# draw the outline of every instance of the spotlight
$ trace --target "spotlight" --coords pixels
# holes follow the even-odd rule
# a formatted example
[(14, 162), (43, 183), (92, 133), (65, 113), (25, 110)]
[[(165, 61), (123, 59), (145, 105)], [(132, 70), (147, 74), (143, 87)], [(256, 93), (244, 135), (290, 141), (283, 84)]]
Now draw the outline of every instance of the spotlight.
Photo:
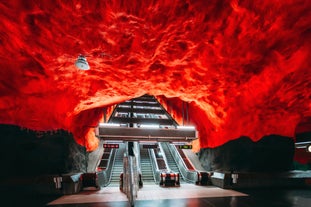
[(308, 151), (306, 152), (311, 152), (311, 144), (309, 145), (308, 145), (306, 149)]
[(90, 67), (87, 61), (85, 56), (81, 55), (79, 55), (78, 58), (75, 63), (75, 66), (81, 70), (89, 70), (90, 68)]

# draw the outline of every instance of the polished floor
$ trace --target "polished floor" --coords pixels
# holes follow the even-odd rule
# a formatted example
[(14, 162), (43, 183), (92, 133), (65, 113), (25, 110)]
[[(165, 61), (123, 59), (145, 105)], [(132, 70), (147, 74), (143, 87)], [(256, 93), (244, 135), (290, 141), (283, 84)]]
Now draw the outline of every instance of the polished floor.
[[(189, 207), (243, 207), (311, 207), (311, 189), (259, 189), (247, 190), (242, 192), (233, 190), (223, 189), (212, 186), (198, 186), (190, 184), (185, 184), (179, 187), (167, 188), (160, 187), (156, 185), (146, 185), (141, 189), (139, 190), (135, 206), (140, 207)], [(93, 207), (125, 207), (129, 206), (126, 196), (120, 192), (118, 187), (112, 187), (108, 188), (104, 188), (98, 191), (84, 191), (76, 195), (69, 195), (63, 196), (52, 201), (47, 204), (50, 207), (84, 207), (88, 206)]]
[[(166, 188), (160, 187), (156, 185), (146, 185), (138, 191), (137, 204), (142, 203), (147, 203), (143, 201), (147, 201), (151, 204), (160, 203), (161, 205), (161, 200), (169, 200), (206, 198), (228, 197), (247, 196), (246, 194), (231, 190), (227, 190), (214, 187), (207, 187), (197, 186), (190, 184), (185, 184), (179, 187), (172, 187)], [(127, 198), (125, 194), (121, 193), (118, 187), (107, 187), (109, 188), (104, 188), (98, 191), (84, 191), (78, 194), (74, 195), (70, 195), (64, 196), (49, 203), (49, 205), (69, 204), (84, 203), (100, 203), (127, 202)]]
[[(269, 189), (252, 189), (240, 191), (222, 189), (217, 187), (209, 186), (205, 187), (185, 184), (180, 187), (168, 188), (163, 188), (156, 185), (146, 185), (139, 190), (137, 199), (135, 203), (136, 207), (211, 207), (298, 207), (311, 207), (311, 189), (279, 189), (275, 188)], [(20, 192), (1, 192), (1, 198), (2, 206), (24, 206), (67, 207), (128, 207), (129, 204), (125, 195), (119, 191), (119, 187), (107, 187), (97, 191), (83, 191), (78, 194), (72, 195), (46, 196), (48, 195), (32, 195), (20, 194)]]

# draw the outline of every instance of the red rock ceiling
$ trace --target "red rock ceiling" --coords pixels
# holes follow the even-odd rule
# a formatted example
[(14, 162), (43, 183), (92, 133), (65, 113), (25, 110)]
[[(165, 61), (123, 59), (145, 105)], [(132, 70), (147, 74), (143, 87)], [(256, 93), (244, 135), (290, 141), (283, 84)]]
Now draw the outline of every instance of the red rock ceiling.
[[(90, 151), (98, 146), (91, 127), (96, 125), (101, 117), (102, 108), (143, 94), (160, 95), (174, 99), (176, 103), (181, 100), (189, 103), (190, 120), (199, 128), (201, 147), (215, 147), (242, 135), (250, 136), (254, 140), (260, 139), (263, 135), (274, 134), (293, 136), (297, 124), (303, 117), (311, 115), (311, 52), (311, 1), (307, 0), (227, 1), (182, 0), (134, 1), (84, 1), (80, 0), (58, 1), (11, 0), (0, 2), (0, 124), (13, 124), (37, 130), (67, 129), (73, 133), (78, 143), (85, 144)], [(86, 55), (91, 68), (89, 71), (79, 71), (73, 64), (80, 53)]]

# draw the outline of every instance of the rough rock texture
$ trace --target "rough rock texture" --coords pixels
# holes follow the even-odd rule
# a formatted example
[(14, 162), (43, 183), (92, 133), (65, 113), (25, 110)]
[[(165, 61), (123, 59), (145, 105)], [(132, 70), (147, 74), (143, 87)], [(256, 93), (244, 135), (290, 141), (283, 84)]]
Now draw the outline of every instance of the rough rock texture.
[(217, 171), (229, 171), (252, 172), (263, 172), (282, 171), (291, 170), (293, 166), (293, 162), (294, 152), (295, 152), (293, 138), (273, 135), (272, 135), (263, 137), (259, 142), (253, 142), (249, 137), (242, 137), (228, 142), (220, 147), (212, 148), (207, 148), (201, 149), (198, 155), (203, 167), (208, 170)]
[[(73, 139), (72, 135), (62, 130), (51, 132), (43, 132), (39, 133), (34, 131), (23, 129), (19, 127), (10, 125), (0, 125), (0, 133), (3, 140), (4, 146), (10, 146), (8, 147), (3, 147), (0, 151), (0, 162), (3, 167), (1, 171), (0, 170), (1, 179), (10, 176), (35, 176), (47, 174), (51, 174), (85, 172), (86, 170), (86, 165), (94, 167), (94, 161), (90, 153), (86, 152), (85, 148), (77, 144)], [(89, 159), (90, 156), (92, 160)]]
[[(292, 137), (296, 125), (302, 117), (311, 115), (311, 83), (310, 62), (311, 40), (311, 0), (262, 1), (212, 0), (195, 0), (124, 1), (82, 0), (61, 1), (49, 0), (11, 0), (0, 2), (0, 124), (12, 124), (31, 129), (45, 131), (63, 129), (72, 133), (78, 144), (86, 146), (88, 150), (93, 150), (99, 145), (92, 129), (102, 117), (102, 112), (105, 107), (148, 93), (187, 102), (190, 106), (190, 118), (198, 127), (200, 134), (200, 146), (205, 148), (219, 146), (228, 141), (245, 135), (256, 141), (268, 134), (278, 134)], [(79, 70), (73, 65), (79, 54), (85, 55), (91, 68), (88, 72)]]

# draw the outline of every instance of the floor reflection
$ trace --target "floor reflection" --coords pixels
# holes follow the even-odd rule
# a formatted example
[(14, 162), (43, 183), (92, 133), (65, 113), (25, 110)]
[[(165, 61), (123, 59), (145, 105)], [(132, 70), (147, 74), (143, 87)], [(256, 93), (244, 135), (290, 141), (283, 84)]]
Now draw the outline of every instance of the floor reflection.
[[(166, 189), (165, 195), (161, 194), (162, 198), (156, 197), (155, 188), (145, 189), (146, 196), (149, 193), (155, 196), (151, 199), (138, 199), (135, 203), (135, 207), (219, 207), (299, 207), (311, 207), (311, 189), (285, 189), (281, 188), (277, 189), (252, 189), (236, 191), (223, 191), (223, 189), (213, 188), (199, 188), (199, 192), (195, 192), (189, 187), (189, 193), (193, 197), (183, 198), (181, 197), (183, 193), (187, 193), (187, 191), (174, 191), (177, 189)], [(63, 196), (57, 198), (48, 196), (23, 194), (19, 191), (18, 193), (11, 191), (6, 191), (2, 188), (1, 195), (1, 205), (13, 207), (17, 206), (21, 207), (26, 206), (30, 206), (34, 207), (38, 206), (53, 207), (129, 207), (129, 203), (125, 199), (117, 201), (115, 198), (119, 196), (119, 192), (104, 192), (84, 193), (80, 195), (69, 196), (67, 200), (62, 200)], [(93, 200), (93, 198), (100, 198), (107, 195), (113, 201)], [(246, 194), (249, 196), (236, 196), (236, 195)], [(176, 194), (177, 192), (176, 198), (172, 198), (172, 195)], [(52, 201), (60, 201), (57, 203)], [(61, 201), (68, 201), (66, 203)], [(231, 196), (228, 192), (232, 193)], [(47, 206), (48, 203), (52, 204)], [(88, 198), (88, 196), (94, 196)]]

